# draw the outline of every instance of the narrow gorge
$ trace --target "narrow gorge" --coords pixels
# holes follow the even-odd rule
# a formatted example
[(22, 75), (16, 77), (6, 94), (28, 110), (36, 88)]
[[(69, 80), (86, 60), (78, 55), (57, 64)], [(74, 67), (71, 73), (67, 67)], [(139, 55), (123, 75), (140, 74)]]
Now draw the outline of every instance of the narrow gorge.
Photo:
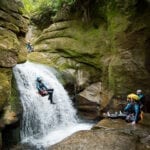
[[(42, 105), (43, 109), (46, 107), (54, 117), (45, 113), (44, 117), (40, 116), (43, 120), (36, 120), (36, 116), (34, 110), (27, 112), (34, 116), (35, 120), (26, 119), (24, 122), (26, 128), (29, 124), (34, 124), (36, 131), (30, 130), (30, 134), (37, 132), (44, 135), (43, 127), (47, 130), (51, 125), (60, 122), (56, 118), (65, 120), (59, 111), (58, 107), (64, 109), (66, 106), (65, 100), (69, 99), (70, 103), (75, 107), (76, 111), (73, 108), (74, 113), (76, 117), (87, 122), (98, 122), (88, 131), (80, 131), (68, 137), (60, 143), (54, 144), (47, 144), (47, 149), (53, 150), (62, 149), (66, 149), (110, 150), (115, 149), (126, 150), (128, 144), (128, 149), (145, 150), (150, 150), (150, 135), (149, 131), (150, 123), (150, 58), (150, 0), (71, 0), (54, 1), (45, 1), (42, 6), (42, 1), (10, 0), (1, 0), (0, 3), (0, 149), (7, 150), (35, 149), (19, 143), (22, 137), (22, 120), (25, 119), (24, 114), (24, 109), (22, 100), (25, 101), (21, 96), (21, 90), (25, 91), (26, 96), (33, 100), (35, 109), (38, 105)], [(17, 74), (17, 79), (13, 70), (19, 66), (23, 66), (21, 71), (17, 71), (19, 75), (24, 71), (28, 72), (27, 74), (35, 78), (45, 71), (39, 69), (36, 73), (31, 71), (38, 69), (37, 64), (40, 64), (52, 69), (55, 73), (55, 77), (61, 85), (61, 89), (54, 84), (51, 85), (56, 89), (57, 93), (54, 97), (54, 100), (59, 101), (58, 95), (64, 99), (53, 109), (48, 105), (45, 97), (40, 100), (33, 85), (34, 79), (24, 74), (20, 75), (26, 83), (22, 83)], [(135, 93), (137, 89), (142, 89), (146, 97), (144, 112), (144, 121), (138, 124), (134, 127), (127, 124), (122, 120), (116, 120), (104, 119), (103, 113), (109, 112), (117, 112), (123, 109), (126, 103), (126, 98), (129, 93)], [(34, 51), (29, 53), (26, 47), (27, 40), (33, 45)], [(61, 94), (63, 88), (67, 91), (68, 96), (64, 98)], [(51, 124), (40, 126), (39, 123), (45, 120)], [(46, 79), (52, 83), (55, 81), (53, 77), (49, 79), (46, 75)], [(19, 84), (23, 84), (28, 89), (19, 88)], [(35, 100), (40, 101), (44, 100), (45, 104), (38, 104)], [(68, 123), (72, 123), (72, 119), (68, 118)], [(106, 141), (107, 138), (111, 141), (109, 145)], [(83, 129), (90, 129), (88, 125)], [(66, 115), (71, 116), (67, 110)], [(37, 7), (36, 11), (30, 10)], [(116, 141), (119, 137), (120, 143)], [(30, 86), (29, 79), (32, 81)], [(41, 4), (39, 8), (37, 4)], [(27, 87), (32, 87), (32, 90)], [(79, 121), (75, 120), (76, 124)]]

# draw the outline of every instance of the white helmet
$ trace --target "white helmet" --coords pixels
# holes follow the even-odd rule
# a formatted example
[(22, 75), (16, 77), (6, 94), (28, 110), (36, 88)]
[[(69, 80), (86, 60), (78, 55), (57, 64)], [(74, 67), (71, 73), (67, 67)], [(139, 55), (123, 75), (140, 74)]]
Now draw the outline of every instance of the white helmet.
[(137, 94), (142, 93), (142, 90), (140, 89), (139, 88), (136, 92)]

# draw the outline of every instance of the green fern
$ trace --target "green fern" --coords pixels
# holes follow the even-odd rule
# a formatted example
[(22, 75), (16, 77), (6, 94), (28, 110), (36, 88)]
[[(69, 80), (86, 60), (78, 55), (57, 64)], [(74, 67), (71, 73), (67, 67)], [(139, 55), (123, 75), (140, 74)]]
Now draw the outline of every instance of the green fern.
[(74, 0), (22, 0), (25, 8), (26, 12), (29, 14), (36, 11), (41, 11), (47, 7), (51, 8), (52, 11), (57, 12), (65, 2), (66, 4), (71, 5), (76, 1)]

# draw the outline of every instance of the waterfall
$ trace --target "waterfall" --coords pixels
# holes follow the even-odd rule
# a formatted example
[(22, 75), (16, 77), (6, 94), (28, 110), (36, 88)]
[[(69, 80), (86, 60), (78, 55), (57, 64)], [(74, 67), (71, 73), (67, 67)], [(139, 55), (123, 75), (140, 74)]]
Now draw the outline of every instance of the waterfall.
[[(23, 112), (21, 132), (21, 136), (22, 142), (26, 142), (34, 144), (39, 146), (43, 145), (44, 147), (50, 145), (54, 144), (76, 131), (84, 129), (90, 129), (91, 124), (87, 124), (79, 123), (78, 117), (76, 115), (76, 110), (73, 108), (72, 103), (67, 93), (61, 84), (58, 80), (55, 75), (55, 70), (51, 68), (42, 65), (36, 64), (29, 62), (24, 63), (16, 65), (13, 69), (14, 74), (16, 79), (18, 88), (20, 93), (20, 98), (23, 108)], [(48, 101), (48, 96), (42, 97), (38, 94), (36, 87), (36, 83), (35, 82), (37, 77), (41, 77), (43, 81), (48, 88), (53, 88), (54, 90), (53, 97), (53, 101), (57, 104), (51, 104), (49, 100)]]

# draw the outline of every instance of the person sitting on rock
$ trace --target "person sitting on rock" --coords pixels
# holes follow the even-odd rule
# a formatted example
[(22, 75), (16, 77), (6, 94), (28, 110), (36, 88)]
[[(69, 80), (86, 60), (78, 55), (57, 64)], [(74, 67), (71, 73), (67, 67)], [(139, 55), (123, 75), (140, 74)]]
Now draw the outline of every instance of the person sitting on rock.
[(145, 95), (143, 94), (141, 89), (138, 89), (136, 92), (137, 96), (138, 95), (140, 99), (140, 108), (143, 109), (145, 101)]
[(127, 99), (128, 103), (124, 109), (124, 110), (127, 114), (126, 119), (124, 119), (128, 122), (132, 122), (133, 125), (137, 123), (139, 123), (137, 122), (141, 119), (140, 116), (140, 112), (141, 114), (139, 100), (140, 99), (138, 95), (134, 94), (129, 94), (127, 97)]
[(141, 89), (138, 89), (136, 92), (136, 93), (139, 97), (140, 99), (140, 103), (139, 101), (140, 104), (141, 114), (141, 118), (143, 121), (144, 115), (144, 111), (145, 99), (145, 95), (143, 94)]
[(44, 84), (42, 81), (41, 77), (37, 77), (36, 82), (36, 87), (38, 91), (38, 93), (42, 96), (44, 96), (49, 95), (48, 100), (52, 101), (51, 102), (51, 104), (56, 104), (53, 102), (53, 98), (51, 97), (53, 97), (53, 93), (54, 89), (48, 89)]

